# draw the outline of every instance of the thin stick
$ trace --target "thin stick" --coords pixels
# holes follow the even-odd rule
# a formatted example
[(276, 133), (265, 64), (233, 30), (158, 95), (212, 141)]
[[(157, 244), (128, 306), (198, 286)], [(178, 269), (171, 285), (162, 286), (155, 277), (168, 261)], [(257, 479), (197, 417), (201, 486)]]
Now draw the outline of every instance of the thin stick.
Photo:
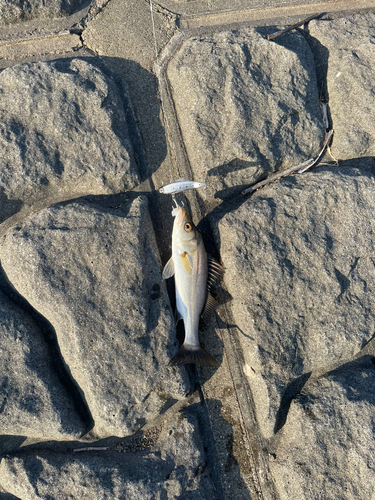
[(320, 107), (323, 119), (323, 122), (326, 130), (327, 132), (330, 128), (330, 125), (328, 115), (328, 107), (327, 103), (321, 100), (320, 101)]
[(287, 176), (305, 167), (307, 168), (316, 161), (312, 158), (296, 166), (290, 168), (282, 172), (279, 172), (276, 174), (247, 188), (241, 192), (243, 196), (244, 195), (252, 192), (262, 187), (279, 179)]
[(282, 178), (290, 175), (295, 172), (302, 173), (315, 166), (319, 163), (322, 158), (324, 153), (329, 146), (330, 141), (334, 132), (332, 128), (326, 133), (322, 148), (318, 156), (314, 159), (312, 158), (296, 166), (290, 168), (282, 172), (279, 172), (270, 177), (247, 188), (240, 193), (243, 195), (253, 192), (262, 187), (266, 185)]
[(85, 447), (81, 448), (71, 450), (74, 452), (92, 451), (105, 451), (109, 449), (109, 447)]
[(326, 133), (325, 140), (324, 140), (322, 148), (318, 156), (313, 163), (299, 170), (298, 173), (302, 173), (306, 171), (314, 166), (318, 163), (319, 163), (324, 153), (327, 148), (331, 138), (334, 132), (333, 129), (332, 129), (327, 132)]
[(302, 21), (291, 26), (287, 27), (284, 29), (269, 35), (267, 35), (267, 40), (271, 40), (283, 34), (299, 27), (303, 25), (308, 23), (310, 21), (319, 17), (324, 14), (320, 13), (319, 14), (315, 14)]

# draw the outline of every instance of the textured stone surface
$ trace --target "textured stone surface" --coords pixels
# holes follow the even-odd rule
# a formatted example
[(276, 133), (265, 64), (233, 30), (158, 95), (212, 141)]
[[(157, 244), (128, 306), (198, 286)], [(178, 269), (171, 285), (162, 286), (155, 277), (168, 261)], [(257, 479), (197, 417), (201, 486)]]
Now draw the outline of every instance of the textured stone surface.
[(375, 494), (375, 464), (374, 460), (375, 444), (373, 429), (375, 400), (374, 393), (375, 373), (374, 366), (369, 356), (365, 356), (357, 361), (344, 365), (327, 376), (316, 381), (307, 393), (299, 396), (292, 404), (276, 453), (276, 458), (271, 463), (272, 470), (280, 487), (280, 500), (294, 498), (335, 500), (339, 498), (343, 500), (354, 500), (360, 498), (373, 498)]
[(327, 87), (327, 95), (335, 134), (332, 145), (332, 153), (338, 159), (346, 159), (375, 155), (375, 134), (373, 124), (375, 120), (374, 82), (375, 72), (375, 36), (374, 31), (375, 13), (328, 21), (320, 20), (311, 22), (309, 26), (310, 41), (315, 51), (322, 85)]
[(375, 276), (373, 249), (375, 226), (372, 215), (375, 190), (375, 181), (371, 172), (352, 168), (333, 168), (289, 178), (266, 187), (247, 200), (236, 210), (223, 216), (219, 224), (222, 258), (226, 267), (225, 282), (233, 298), (232, 308), (240, 333), (245, 359), (244, 373), (248, 376), (255, 397), (261, 429), (268, 436), (272, 435), (282, 396), (290, 383), (298, 377), (313, 370), (323, 370), (331, 363), (354, 356), (373, 335), (375, 324), (374, 306)]
[(40, 203), (43, 197), (55, 198), (59, 201), (84, 194), (104, 194), (123, 191), (136, 185), (138, 177), (133, 159), (132, 149), (128, 136), (124, 105), (114, 80), (95, 65), (79, 59), (16, 65), (3, 71), (0, 75), (0, 148), (2, 152), (0, 160), (0, 204), (2, 220), (18, 210), (23, 203)]
[[(154, 4), (152, 24), (149, 1), (119, 0), (69, 3), (75, 14), (62, 18), (63, 3), (46, 2), (41, 11), (37, 1), (0, 2), (0, 23), (35, 19), (2, 27), (1, 68), (23, 61), (89, 54), (102, 56), (16, 66), (0, 74), (0, 224), (0, 259), (11, 283), (0, 274), (0, 385), (0, 470), (0, 499), (133, 498), (231, 499), (373, 498), (373, 369), (369, 357), (351, 364), (354, 355), (374, 354), (374, 312), (373, 206), (374, 202), (373, 123), (373, 15), (332, 21), (321, 20), (269, 42), (264, 37), (276, 27), (228, 30), (232, 4), (219, 13), (216, 2), (185, 2), (190, 14), (176, 17), (170, 12), (180, 7)], [(212, 251), (221, 256), (226, 269), (224, 286), (233, 296), (216, 289), (226, 303), (204, 326), (201, 339), (222, 364), (217, 370), (188, 368), (187, 373), (204, 402), (178, 401), (188, 387), (182, 371), (165, 367), (177, 348), (170, 306), (162, 280), (158, 249), (164, 262), (170, 256), (171, 199), (151, 190), (178, 178), (190, 176), (208, 183), (206, 203), (190, 190), (187, 205)], [(332, 149), (337, 158), (368, 157), (340, 163), (339, 169), (322, 169), (280, 181), (247, 198), (233, 196), (251, 182), (304, 160), (318, 153), (324, 132), (317, 100), (327, 81), (329, 101), (335, 133)], [(156, 69), (170, 54), (173, 59), (167, 70), (179, 124), (162, 77), (158, 82)], [(203, 21), (216, 23), (192, 34), (181, 30), (155, 62), (174, 29)], [(73, 447), (108, 444), (112, 451), (73, 453)], [(91, 193), (95, 195), (121, 193), (62, 204), (55, 203)], [(144, 198), (135, 198), (145, 192), (151, 204), (157, 247)], [(9, 15), (22, 3), (23, 13), (5, 21), (4, 4)], [(188, 419), (181, 420), (177, 412), (186, 402)], [(89, 429), (95, 429), (73, 444), (81, 428)], [(285, 5), (275, 10), (297, 18)], [(265, 11), (252, 9), (249, 16), (264, 16)], [(146, 430), (131, 435), (147, 420)], [(173, 301), (173, 283), (166, 283)], [(27, 300), (12, 290), (12, 282)], [(219, 206), (215, 196), (226, 200)]]
[(169, 302), (161, 276), (161, 265), (148, 212), (146, 199), (141, 197), (124, 205), (123, 210), (101, 210), (82, 202), (51, 207), (27, 219), (7, 235), (1, 248), (2, 264), (10, 280), (18, 290), (55, 328), (62, 354), (74, 377), (84, 394), (95, 423), (94, 432), (101, 436), (131, 434), (161, 410), (170, 397), (182, 397), (188, 388), (183, 385), (178, 371), (166, 366), (177, 345)]
[(317, 154), (323, 135), (323, 126), (319, 106), (314, 61), (309, 46), (301, 34), (294, 33), (284, 40), (285, 47), (272, 41), (267, 41), (262, 34), (252, 29), (242, 29), (234, 31), (221, 32), (210, 36), (194, 37), (184, 42), (182, 47), (169, 64), (168, 72), (180, 125), (191, 164), (197, 180), (205, 180), (212, 192), (235, 185), (249, 184), (271, 172), (295, 165)]
[(1, 434), (26, 436), (45, 439), (68, 439), (76, 438), (85, 433), (85, 426), (78, 415), (72, 399), (56, 373), (50, 347), (39, 328), (31, 318), (26, 315), (22, 309), (11, 302), (4, 294), (0, 291), (0, 418)]
[(214, 492), (206, 469), (205, 458), (194, 418), (175, 415), (177, 420), (163, 429), (157, 442), (150, 451), (123, 454), (114, 452), (81, 453), (77, 454), (68, 453), (60, 454), (37, 452), (13, 458), (4, 459), (0, 467), (0, 484), (10, 493), (24, 500), (78, 498), (82, 500), (99, 499), (114, 499), (145, 500), (158, 498), (173, 499), (209, 500), (213, 498)]
[(48, 2), (41, 0), (29, 0), (26, 2), (23, 0), (0, 0), (0, 25), (5, 25), (29, 20), (35, 18), (48, 18), (59, 17), (73, 13), (81, 5), (85, 3), (83, 0), (48, 0)]

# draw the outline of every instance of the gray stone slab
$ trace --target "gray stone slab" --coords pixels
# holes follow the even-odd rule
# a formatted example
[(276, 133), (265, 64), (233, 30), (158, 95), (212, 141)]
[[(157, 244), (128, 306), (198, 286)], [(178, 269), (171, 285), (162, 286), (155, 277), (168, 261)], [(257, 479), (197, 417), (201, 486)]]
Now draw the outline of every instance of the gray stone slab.
[(139, 180), (128, 135), (124, 103), (114, 80), (90, 60), (73, 59), (24, 64), (5, 69), (0, 75), (0, 146), (2, 153), (0, 160), (0, 204), (2, 220), (18, 211), (24, 205), (43, 204), (44, 197), (50, 200), (46, 204), (86, 194), (105, 194), (123, 191), (136, 185)]
[(6, 25), (21, 22), (36, 18), (43, 18), (45, 19), (70, 15), (81, 6), (86, 3), (84, 0), (48, 0), (48, 2), (41, 0), (29, 0), (26, 2), (22, 0), (0, 0), (0, 25)]
[(241, 28), (240, 30), (220, 32), (209, 36), (193, 37), (184, 42), (168, 67), (168, 77), (170, 81), (179, 122), (192, 169), (197, 180), (205, 181), (211, 194), (229, 187), (250, 184), (272, 172), (295, 165), (317, 154), (323, 137), (323, 126), (319, 105), (314, 62), (310, 48), (301, 34), (293, 32), (283, 45), (265, 39), (260, 30)]
[(325, 20), (313, 21), (309, 24), (309, 39), (315, 51), (322, 88), (326, 90), (333, 127), (335, 131), (332, 147), (332, 153), (338, 159), (348, 159), (375, 155), (375, 134), (373, 125), (375, 118), (374, 85), (375, 69), (375, 37), (374, 33), (375, 13), (364, 14), (330, 21)]
[(233, 299), (231, 306), (242, 343), (245, 362), (243, 369), (251, 385), (257, 409), (259, 425), (265, 436), (270, 437), (281, 418), (280, 409), (284, 393), (297, 391), (303, 380), (297, 378), (312, 371), (328, 369), (331, 364), (353, 357), (373, 335), (375, 323), (374, 307), (375, 277), (374, 261), (372, 257), (375, 228), (372, 215), (375, 190), (375, 181), (371, 171), (344, 167), (321, 170), (291, 177), (266, 187), (244, 202), (238, 209), (223, 215), (219, 223), (222, 259), (226, 268), (225, 283)]
[(17, 289), (55, 328), (62, 355), (76, 381), (83, 392), (95, 423), (94, 433), (99, 436), (122, 435), (132, 434), (150, 419), (157, 416), (169, 399), (183, 397), (188, 388), (182, 372), (167, 366), (170, 357), (177, 347), (173, 317), (165, 287), (161, 277), (161, 265), (145, 198), (141, 197), (124, 205), (123, 210), (103, 210), (82, 202), (65, 205), (57, 205), (28, 218), (6, 236), (1, 249), (2, 264), (10, 280)]
[(324, 12), (332, 13), (337, 12), (357, 11), (361, 9), (374, 7), (370, 0), (341, 0), (334, 2), (327, 0), (282, 0), (254, 0), (250, 3), (246, 0), (232, 0), (230, 4), (225, 0), (159, 0), (158, 4), (180, 15), (183, 27), (193, 27), (218, 24), (228, 24), (236, 22), (258, 22), (258, 26), (267, 19), (276, 19), (281, 23), (284, 19), (299, 15), (301, 20), (315, 13)]
[(0, 420), (1, 434), (12, 436), (26, 436), (48, 440), (54, 439), (59, 440), (79, 438), (86, 430), (85, 425), (78, 414), (72, 398), (67, 389), (62, 383), (54, 367), (54, 361), (50, 347), (39, 327), (35, 323), (22, 309), (9, 300), (7, 296), (0, 292)]
[(77, 57), (76, 51), (83, 46), (79, 35), (66, 32), (65, 33), (54, 37), (39, 37), (36, 39), (15, 41), (11, 44), (0, 44), (0, 60), (2, 65), (6, 66), (10, 66), (9, 60), (14, 64), (14, 60), (25, 62), (30, 58), (44, 54), (54, 54), (53, 60), (56, 58), (55, 53), (65, 53), (67, 58), (69, 56), (69, 52), (76, 52), (69, 57)]
[(191, 416), (176, 415), (176, 420), (163, 428), (156, 444), (148, 451), (132, 453), (100, 452), (63, 453), (59, 454), (44, 452), (29, 453), (3, 459), (0, 468), (0, 483), (5, 490), (23, 500), (45, 499), (43, 500), (74, 498), (82, 500), (100, 499), (117, 500), (123, 499), (132, 500), (171, 499), (211, 500), (215, 495), (206, 466), (206, 462), (195, 419)]
[(272, 471), (279, 485), (280, 499), (301, 498), (308, 500), (319, 498), (327, 500), (355, 500), (359, 498), (373, 498), (375, 494), (375, 465), (374, 461), (375, 443), (373, 430), (375, 402), (374, 391), (375, 375), (374, 366), (369, 356), (365, 356), (357, 361), (344, 365), (326, 377), (320, 379), (305, 393), (292, 402), (286, 425), (282, 430), (282, 434), (271, 464)]

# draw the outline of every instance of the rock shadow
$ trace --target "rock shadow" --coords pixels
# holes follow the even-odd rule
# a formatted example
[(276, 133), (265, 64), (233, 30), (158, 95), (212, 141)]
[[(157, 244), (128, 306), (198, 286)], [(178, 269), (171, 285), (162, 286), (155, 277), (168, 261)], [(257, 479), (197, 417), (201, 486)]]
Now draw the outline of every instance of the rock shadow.
[(329, 100), (329, 93), (328, 88), (327, 79), (329, 60), (329, 49), (322, 44), (319, 40), (311, 35), (308, 26), (306, 29), (301, 31), (307, 42), (313, 54), (316, 68), (318, 88), (321, 96), (327, 103)]
[(311, 375), (311, 372), (301, 375), (290, 382), (287, 385), (282, 396), (279, 408), (276, 414), (275, 421), (274, 432), (275, 434), (285, 425), (290, 407), (293, 400), (298, 396), (309, 379)]
[[(154, 190), (152, 175), (163, 162), (167, 154), (167, 142), (164, 129), (160, 119), (160, 102), (158, 98), (158, 81), (155, 75), (143, 68), (136, 62), (119, 58), (101, 57), (95, 56), (91, 57), (81, 56), (77, 58), (85, 61), (98, 68), (107, 77), (114, 81), (119, 91), (115, 99), (120, 99), (126, 121), (126, 128), (123, 121), (114, 117), (110, 125), (113, 132), (122, 144), (133, 156), (139, 176), (140, 183), (147, 181), (151, 187), (151, 191)], [(70, 192), (71, 179), (66, 183), (63, 179), (58, 195), (59, 199), (51, 202), (48, 179), (43, 179), (44, 185), (36, 185), (32, 200), (14, 200), (9, 198), (2, 187), (0, 190), (0, 206), (2, 213), (0, 220), (0, 224), (19, 212), (24, 207), (26, 203), (30, 204), (30, 210), (25, 210), (25, 216), (34, 211), (33, 205), (37, 205), (39, 210), (55, 203), (63, 201), (64, 195), (66, 200), (72, 199)], [(65, 169), (57, 151), (55, 153), (45, 150), (44, 155), (52, 171), (60, 175)], [(54, 63), (60, 72), (70, 72), (65, 63), (72, 59), (69, 57), (54, 59), (48, 62)], [(152, 207), (151, 213), (156, 215), (152, 219), (160, 218), (159, 205), (156, 198), (151, 195), (149, 200)], [(73, 188), (76, 189), (79, 178)], [(46, 199), (44, 207), (42, 200)], [(24, 149), (28, 146), (24, 145)]]
[[(63, 478), (73, 461), (76, 466), (90, 471), (90, 476), (100, 487), (109, 492), (113, 492), (117, 489), (113, 477), (113, 471), (116, 471), (119, 477), (125, 480), (139, 483), (154, 484), (160, 487), (175, 470), (175, 462), (169, 457), (163, 458), (146, 456), (147, 452), (129, 453), (121, 454), (115, 451), (99, 452), (92, 451), (74, 454), (74, 459), (70, 453), (58, 453), (48, 450), (40, 451), (37, 456), (34, 450), (26, 449), (17, 453), (17, 457), (22, 460), (24, 466), (27, 471), (28, 480), (33, 490), (38, 489), (38, 485), (45, 470), (45, 462), (51, 463), (53, 467), (62, 472)], [(167, 498), (167, 487), (162, 486), (159, 490), (162, 498)]]
[[(25, 462), (30, 471), (29, 480), (36, 483), (42, 470), (41, 457), (48, 461), (51, 460), (61, 471), (73, 461), (88, 466), (101, 485), (107, 484), (108, 475), (101, 475), (100, 471), (108, 470), (112, 466), (120, 468), (121, 476), (132, 481), (145, 480), (161, 484), (174, 477), (184, 485), (186, 472), (183, 465), (177, 467), (172, 457), (162, 458), (158, 444), (159, 434), (155, 433), (152, 438), (141, 429), (133, 435), (123, 438), (114, 436), (89, 442), (75, 441), (50, 441), (31, 444), (6, 454), (8, 458), (16, 457)], [(213, 500), (224, 500), (229, 497), (237, 500), (251, 500), (251, 496), (241, 475), (240, 465), (234, 455), (235, 443), (232, 424), (224, 419), (221, 415), (222, 404), (219, 400), (213, 399), (206, 400), (202, 399), (200, 403), (194, 403), (181, 410), (186, 418), (198, 430), (193, 441), (194, 447), (202, 452), (202, 460), (196, 463), (195, 478), (204, 477), (212, 484)], [(210, 420), (213, 416), (219, 423), (221, 438), (218, 451), (218, 441), (215, 441)], [(235, 496), (228, 497), (222, 483), (229, 485)], [(88, 447), (108, 447), (108, 450), (87, 450)], [(179, 418), (177, 412), (168, 418), (174, 420)], [(182, 498), (190, 498), (189, 494), (185, 493)], [(73, 452), (79, 448), (83, 448), (81, 452)], [(162, 425), (168, 427), (168, 420)], [(192, 491), (192, 498), (198, 498)], [(202, 499), (206, 497), (202, 491)], [(242, 470), (246, 474), (246, 467)]]
[(197, 227), (201, 233), (204, 240), (207, 252), (215, 258), (220, 261), (220, 255), (221, 239), (219, 229), (219, 224), (222, 218), (227, 214), (235, 211), (248, 201), (249, 197), (240, 195), (243, 186), (232, 188), (228, 188), (220, 192), (220, 194), (223, 198), (222, 203), (216, 207), (200, 221)]
[[(191, 405), (184, 410), (185, 415), (192, 414), (197, 418), (206, 459), (207, 466), (216, 492), (215, 498), (222, 500), (232, 498), (238, 500), (251, 500), (251, 495), (243, 479), (242, 474), (249, 472), (246, 466), (246, 454), (244, 448), (236, 447), (235, 443), (233, 427), (231, 423), (224, 419), (221, 412), (222, 408), (222, 401), (215, 399), (203, 399), (201, 396), (201, 403), (196, 403)], [(220, 439), (214, 436), (212, 429), (213, 426), (220, 434)], [(245, 462), (240, 464), (236, 458), (235, 453), (241, 458)]]
[(259, 166), (257, 162), (241, 160), (236, 158), (229, 162), (212, 168), (207, 172), (207, 176), (216, 176), (222, 178), (230, 173), (235, 172), (246, 169), (250, 167), (257, 167)]
[(147, 194), (149, 202), (150, 212), (159, 252), (164, 265), (170, 257), (170, 246), (173, 221), (171, 215), (172, 205), (170, 196), (160, 195), (156, 189), (161, 186), (155, 186), (153, 181), (152, 176), (160, 167), (167, 156), (168, 150), (166, 132), (160, 118), (161, 114), (161, 104), (159, 96), (159, 83), (157, 78), (152, 72), (148, 71), (135, 61), (119, 58), (106, 56), (102, 58), (105, 64), (116, 77), (120, 88), (124, 88), (124, 103), (129, 135), (132, 143), (135, 158), (140, 174), (141, 182), (147, 181), (151, 190)]
[[(345, 389), (347, 399), (351, 401), (361, 401), (366, 400), (370, 404), (375, 406), (375, 395), (371, 388), (371, 382), (375, 380), (375, 357), (371, 354), (364, 354), (356, 358), (340, 365), (323, 373), (318, 376), (314, 376), (314, 372), (305, 373), (291, 381), (287, 386), (282, 397), (279, 409), (276, 415), (276, 420), (274, 429), (274, 433), (277, 434), (285, 424), (291, 404), (294, 399), (298, 400), (302, 404), (309, 396), (309, 390), (312, 385), (320, 379), (329, 378), (340, 384)], [(372, 342), (372, 338), (363, 349), (364, 353), (366, 349), (366, 346)], [(369, 374), (371, 379), (367, 380)]]
[(20, 498), (13, 495), (9, 493), (1, 492), (0, 490), (0, 500), (21, 500)]
[(329, 171), (336, 170), (348, 176), (355, 177), (358, 175), (354, 169), (357, 169), (361, 171), (361, 175), (363, 175), (370, 178), (375, 176), (375, 157), (371, 156), (369, 157), (365, 157), (353, 158), (345, 160), (339, 160), (339, 165), (319, 165), (315, 168), (311, 170), (311, 173), (322, 171), (331, 170)]
[(340, 384), (345, 390), (347, 399), (350, 401), (366, 401), (373, 406), (375, 406), (375, 393), (373, 390), (373, 383), (375, 380), (375, 357), (367, 354), (343, 364), (333, 370), (326, 373), (324, 377), (329, 378)]
[(5, 192), (4, 188), (0, 186), (0, 208), (1, 212), (0, 219), (0, 224), (16, 213), (20, 211), (24, 205), (24, 202), (21, 200), (9, 199)]
[[(299, 58), (301, 64), (308, 73), (315, 72), (317, 79), (318, 92), (320, 91), (323, 83), (323, 90), (326, 91), (326, 84), (328, 64), (329, 52), (327, 48), (323, 46), (320, 42), (309, 34), (308, 24), (303, 28), (301, 27), (281, 35), (270, 41), (287, 49), (295, 53)], [(295, 43), (297, 38), (289, 35), (299, 33), (305, 38), (309, 45), (315, 62), (315, 68), (311, 68), (304, 57), (301, 57), (302, 54), (300, 45)], [(276, 26), (270, 26), (266, 27), (261, 27), (254, 29), (265, 38), (269, 35), (279, 30)], [(319, 17), (320, 18), (326, 14), (322, 13)]]
[[(125, 111), (129, 127), (129, 134), (132, 141), (138, 165), (141, 171), (142, 182), (147, 176), (151, 181), (151, 175), (157, 170), (164, 160), (167, 154), (167, 141), (164, 128), (160, 120), (160, 101), (158, 96), (159, 86), (157, 77), (152, 73), (148, 71), (135, 61), (119, 58), (103, 56), (102, 59), (106, 65), (117, 78), (120, 88), (127, 90), (124, 94), (125, 98)], [(126, 94), (130, 98), (126, 99)]]
[[(271, 40), (272, 42), (300, 55), (300, 51), (298, 46), (293, 39), (290, 35), (293, 33), (298, 33), (302, 34), (308, 43), (314, 58), (315, 63), (318, 88), (319, 91), (323, 90), (323, 94), (328, 100), (327, 85), (327, 74), (328, 66), (329, 50), (324, 46), (315, 38), (310, 35), (309, 30), (309, 22), (307, 24), (285, 33)], [(278, 31), (280, 28), (274, 25), (273, 26), (261, 27), (255, 28), (255, 31), (262, 35), (265, 39), (269, 35)], [(307, 65), (303, 57), (300, 57), (300, 61), (303, 67), (309, 72), (313, 69)], [(326, 15), (326, 13), (321, 13), (315, 20), (322, 20), (322, 17)]]
[(4, 435), (0, 435), (0, 463), (1, 461), (1, 455), (20, 449), (23, 443), (27, 440), (27, 436), (8, 435), (2, 434)]
[[(26, 317), (29, 317), (34, 322), (41, 332), (50, 354), (52, 368), (55, 372), (61, 384), (66, 388), (67, 392), (71, 397), (76, 411), (83, 423), (85, 428), (85, 433), (89, 432), (94, 426), (94, 422), (83, 392), (73, 377), (68, 366), (63, 357), (58, 342), (56, 333), (51, 323), (34, 308), (15, 288), (8, 279), (4, 270), (0, 265), (0, 291), (14, 304), (22, 310)], [(52, 404), (58, 406), (58, 394), (55, 390), (51, 390), (50, 395)], [(41, 373), (43, 382), (48, 386), (51, 386), (50, 381)], [(20, 435), (19, 439), (20, 443), (23, 438)], [(15, 445), (20, 446), (16, 439)]]

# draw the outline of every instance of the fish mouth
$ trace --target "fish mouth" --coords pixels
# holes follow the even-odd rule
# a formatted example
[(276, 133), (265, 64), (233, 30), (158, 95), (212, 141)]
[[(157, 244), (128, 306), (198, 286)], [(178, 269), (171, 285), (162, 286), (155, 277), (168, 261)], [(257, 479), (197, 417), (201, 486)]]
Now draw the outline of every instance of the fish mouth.
[(176, 225), (180, 225), (184, 219), (184, 218), (188, 217), (188, 215), (186, 211), (183, 207), (178, 207), (174, 209), (173, 208), (172, 215), (174, 217), (176, 217), (175, 223)]

